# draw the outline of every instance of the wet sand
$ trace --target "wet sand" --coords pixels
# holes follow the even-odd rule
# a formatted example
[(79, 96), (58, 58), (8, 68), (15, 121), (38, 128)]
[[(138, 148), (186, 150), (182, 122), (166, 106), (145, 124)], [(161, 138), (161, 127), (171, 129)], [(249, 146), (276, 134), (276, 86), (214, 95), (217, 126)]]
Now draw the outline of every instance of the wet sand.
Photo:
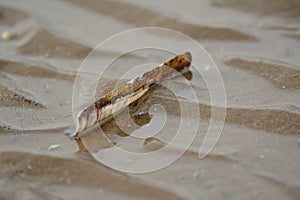
[[(29, 0), (24, 4), (20, 1), (4, 1), (0, 2), (0, 32), (9, 31), (14, 36), (7, 40), (1, 39), (0, 61), (0, 199), (194, 199), (300, 199), (300, 57), (299, 22), (300, 4), (297, 0), (279, 1), (240, 1), (234, 0), (190, 2), (164, 1), (139, 2), (134, 0), (119, 1), (69, 0)], [(177, 99), (166, 87), (157, 87), (138, 102), (129, 107), (130, 118), (124, 113), (102, 125), (103, 130), (108, 138), (115, 144), (126, 149), (138, 152), (147, 152), (159, 149), (172, 139), (174, 127), (178, 127), (181, 113), (177, 106), (182, 103), (200, 112), (200, 125), (193, 143), (180, 159), (168, 167), (152, 173), (140, 174), (124, 173), (108, 168), (93, 158), (93, 152), (110, 147), (97, 133), (87, 135), (79, 145), (65, 134), (74, 129), (72, 113), (72, 92), (76, 73), (82, 61), (97, 44), (113, 34), (136, 27), (155, 26), (169, 28), (183, 32), (203, 45), (215, 61), (222, 75), (226, 90), (227, 102), (225, 125), (223, 132), (217, 144), (209, 156), (202, 160), (198, 159), (198, 152), (209, 125), (212, 107), (219, 109), (216, 105), (210, 105), (210, 97), (204, 82), (197, 82), (201, 77), (192, 70), (190, 76), (190, 81), (200, 102), (188, 102), (183, 98)], [(169, 119), (161, 134), (139, 143), (127, 136), (139, 127), (128, 125), (133, 121), (139, 126), (145, 126), (156, 117), (148, 113), (153, 104), (159, 104), (164, 107)], [(99, 94), (105, 94), (113, 88), (120, 74), (131, 66), (149, 61), (154, 55), (150, 53), (143, 56), (133, 54), (116, 63), (99, 84)], [(94, 60), (114, 57), (118, 53), (117, 49), (96, 52)], [(176, 78), (165, 82), (179, 91), (184, 90), (186, 83)], [(155, 55), (158, 60), (164, 59), (167, 55)], [(159, 40), (167, 37), (163, 35), (153, 35)], [(180, 150), (175, 148), (170, 150), (170, 154)], [(155, 111), (158, 117), (162, 115), (162, 111)], [(116, 164), (120, 161), (118, 157), (114, 157)], [(185, 134), (192, 134), (188, 128)]]

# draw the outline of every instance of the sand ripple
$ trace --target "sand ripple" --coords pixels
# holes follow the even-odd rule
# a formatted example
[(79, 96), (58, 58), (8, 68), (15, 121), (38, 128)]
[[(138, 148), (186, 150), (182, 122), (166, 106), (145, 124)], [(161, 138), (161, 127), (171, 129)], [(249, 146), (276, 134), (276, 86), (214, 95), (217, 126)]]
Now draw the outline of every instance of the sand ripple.
[[(26, 190), (25, 197), (51, 199), (71, 199), (81, 194), (82, 192), (87, 194), (89, 198), (104, 197), (112, 193), (122, 194), (130, 198), (137, 199), (141, 197), (148, 199), (159, 199), (163, 198), (170, 199), (181, 199), (180, 197), (172, 193), (159, 188), (148, 185), (138, 180), (130, 179), (123, 175), (118, 175), (107, 169), (91, 162), (69, 159), (58, 158), (47, 156), (37, 155), (25, 153), (9, 152), (1, 152), (0, 154), (0, 184), (2, 185), (0, 192), (5, 198), (10, 199), (15, 196), (19, 196)], [(2, 181), (8, 181), (7, 183), (15, 185), (14, 192), (8, 192), (12, 189), (9, 190), (1, 184)], [(62, 188), (57, 192), (51, 191), (51, 186), (57, 185)], [(48, 185), (47, 188), (41, 188), (40, 185)], [(78, 190), (78, 186), (82, 188), (82, 190)], [(99, 195), (99, 188), (101, 188), (101, 191)]]
[(240, 68), (256, 74), (266, 79), (272, 83), (277, 87), (283, 89), (300, 89), (300, 70), (291, 67), (286, 64), (285, 65), (281, 64), (275, 64), (266, 62), (262, 60), (254, 61), (249, 60), (241, 58), (234, 58), (227, 61), (226, 62), (227, 65)]
[(195, 39), (220, 40), (250, 40), (248, 41), (256, 40), (252, 37), (239, 31), (228, 28), (202, 26), (184, 22), (164, 16), (160, 14), (139, 6), (128, 3), (123, 2), (105, 1), (89, 0), (85, 1), (79, 0), (71, 1), (69, 2), (75, 3), (92, 10), (115, 18), (126, 23), (131, 24), (137, 27), (160, 27), (169, 28), (183, 33)]
[(37, 31), (35, 35), (25, 44), (19, 48), (19, 51), (24, 54), (26, 54), (38, 56), (55, 57), (70, 58), (83, 58), (87, 56), (90, 52), (92, 49), (75, 42), (64, 39), (57, 36), (56, 36), (48, 31), (42, 29)]
[(40, 103), (34, 101), (34, 100), (27, 98), (26, 97), (16, 93), (1, 85), (0, 86), (0, 106), (18, 106), (27, 107), (40, 108), (45, 107)]
[(0, 24), (9, 26), (14, 25), (23, 20), (24, 20), (29, 17), (27, 14), (19, 10), (17, 10), (13, 8), (2, 6), (0, 6)]
[(33, 64), (24, 62), (13, 61), (5, 60), (0, 60), (0, 68), (1, 72), (9, 73), (10, 74), (28, 77), (49, 78), (54, 78), (66, 80), (73, 80), (75, 79), (75, 75), (71, 75), (69, 74), (56, 71), (57, 70), (47, 69), (44, 65), (42, 66), (38, 66), (37, 64)]
[(248, 12), (257, 13), (261, 15), (280, 15), (290, 17), (299, 17), (300, 15), (300, 11), (299, 13), (300, 8), (299, 3), (297, 0), (288, 0), (284, 1), (278, 0), (266, 0), (262, 1), (258, 0), (228, 0), (220, 1), (214, 0), (212, 4), (219, 6), (224, 6), (230, 8), (238, 9), (239, 10)]

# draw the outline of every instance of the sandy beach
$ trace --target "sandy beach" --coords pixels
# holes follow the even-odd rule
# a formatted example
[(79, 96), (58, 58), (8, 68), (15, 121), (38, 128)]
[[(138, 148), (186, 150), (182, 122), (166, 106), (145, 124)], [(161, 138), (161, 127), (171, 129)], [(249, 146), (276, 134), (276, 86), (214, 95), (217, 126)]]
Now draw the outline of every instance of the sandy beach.
[[(0, 200), (37, 199), (205, 199), (300, 199), (300, 15), (300, 2), (296, 0), (257, 0), (153, 1), (126, 0), (122, 1), (94, 0), (0, 0), (0, 133)], [(101, 125), (102, 130), (112, 143), (106, 143), (97, 131), (86, 136), (79, 142), (70, 139), (68, 134), (75, 129), (72, 110), (72, 96), (74, 84), (79, 67), (95, 46), (112, 35), (135, 27), (164, 27), (181, 32), (194, 39), (204, 47), (217, 65), (224, 83), (227, 102), (225, 124), (220, 138), (211, 153), (203, 159), (198, 159), (198, 152), (209, 126), (212, 108), (220, 109), (217, 105), (210, 105), (210, 92), (199, 74), (192, 70), (184, 75), (196, 94), (198, 102), (188, 102), (187, 107), (199, 111), (201, 117), (191, 114), (191, 123), (199, 120), (199, 127), (193, 143), (181, 157), (168, 167), (149, 173), (134, 174), (122, 172), (108, 167), (95, 158), (96, 153), (110, 148), (114, 145), (132, 152), (150, 152), (161, 148), (174, 137), (174, 129), (178, 128), (178, 122), (181, 118), (180, 103), (186, 103), (184, 96), (185, 82), (179, 78), (167, 80), (165, 85), (154, 89), (137, 102), (129, 106), (129, 115), (125, 112)], [(106, 71), (97, 88), (98, 95), (104, 95), (114, 88), (121, 75), (133, 67), (147, 62), (164, 61), (171, 56), (167, 53), (158, 55), (156, 51), (148, 50), (130, 54), (113, 63), (111, 69)], [(166, 112), (169, 120), (157, 136), (137, 142), (130, 134), (160, 118)], [(93, 62), (113, 58), (120, 53), (117, 46), (94, 52)], [(145, 34), (145, 38), (150, 37), (160, 40), (168, 39), (176, 43), (176, 38), (156, 34), (150, 35)], [(123, 160), (109, 151), (104, 151), (103, 156), (111, 157), (116, 166)], [(181, 95), (179, 99), (167, 88), (168, 84)], [(173, 148), (161, 156), (167, 157), (180, 149)], [(156, 104), (161, 105), (164, 109), (149, 111)], [(192, 130), (186, 128), (186, 135), (191, 134)], [(123, 46), (129, 45), (127, 41), (121, 41)], [(133, 161), (127, 160), (129, 166)], [(155, 163), (144, 163), (150, 166)], [(149, 127), (149, 131), (157, 129)]]

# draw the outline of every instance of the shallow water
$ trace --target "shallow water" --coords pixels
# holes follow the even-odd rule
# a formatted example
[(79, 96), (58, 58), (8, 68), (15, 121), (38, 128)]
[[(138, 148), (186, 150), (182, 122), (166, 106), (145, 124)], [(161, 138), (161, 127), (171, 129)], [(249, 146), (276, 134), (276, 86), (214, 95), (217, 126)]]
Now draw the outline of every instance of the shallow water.
[[(84, 198), (137, 199), (197, 199), (201, 198), (218, 199), (300, 199), (300, 92), (300, 77), (299, 2), (292, 0), (284, 1), (238, 1), (234, 0), (212, 1), (192, 1), (188, 3), (179, 1), (103, 1), (33, 0), (15, 1), (0, 1), (0, 32), (7, 30), (14, 34), (14, 39), (0, 41), (0, 155), (0, 199), (80, 199)], [(189, 80), (178, 77), (164, 82), (164, 87), (157, 87), (137, 104), (129, 106), (129, 112), (124, 112), (102, 125), (102, 133), (97, 127), (84, 136), (79, 144), (64, 135), (73, 130), (72, 95), (76, 73), (87, 54), (99, 43), (115, 33), (141, 26), (157, 26), (169, 28), (185, 33), (204, 46), (220, 70), (226, 90), (227, 104), (225, 124), (221, 137), (212, 152), (204, 159), (198, 159), (198, 153), (208, 127), (212, 108), (220, 109), (218, 105), (211, 105), (207, 85), (192, 66)], [(173, 164), (156, 172), (141, 174), (124, 173), (109, 168), (99, 162), (99, 158), (111, 157), (112, 164), (120, 166), (132, 165), (137, 161), (117, 155), (103, 137), (109, 138), (116, 146), (130, 151), (143, 153), (161, 149), (172, 139), (182, 115), (178, 105), (187, 102), (186, 97), (191, 93), (186, 89), (189, 82), (196, 93), (197, 101), (189, 102), (187, 108), (195, 109), (182, 118), (193, 124), (200, 120), (197, 134), (188, 150)], [(171, 57), (169, 52), (136, 51), (115, 61), (98, 84), (97, 96), (104, 95), (112, 89), (121, 76), (134, 66), (151, 62), (159, 63)], [(98, 63), (114, 58), (129, 43), (125, 39), (120, 45), (110, 46), (95, 52), (90, 62), (93, 69), (102, 68)], [(167, 40), (189, 50), (187, 43), (165, 35), (145, 33), (141, 39)], [(168, 148), (161, 156), (167, 158), (181, 151), (186, 142), (182, 137), (174, 146)], [(150, 135), (160, 126), (166, 114), (168, 119), (158, 135)], [(186, 137), (192, 136), (194, 126), (187, 126), (185, 130)], [(133, 77), (123, 76), (121, 83)], [(147, 163), (143, 166), (150, 166), (158, 163)], [(59, 145), (50, 151), (51, 145)], [(216, 83), (211, 89), (218, 89)], [(145, 136), (139, 139), (131, 136)], [(199, 111), (201, 118), (195, 117)], [(154, 107), (158, 103), (163, 107)]]

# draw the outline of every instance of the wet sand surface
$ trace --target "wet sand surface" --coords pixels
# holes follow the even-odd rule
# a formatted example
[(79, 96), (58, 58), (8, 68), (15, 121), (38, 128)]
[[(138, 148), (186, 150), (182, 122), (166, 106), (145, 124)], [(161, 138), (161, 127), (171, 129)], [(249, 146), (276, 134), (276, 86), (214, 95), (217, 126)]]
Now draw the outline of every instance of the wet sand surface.
[[(300, 24), (300, 2), (296, 0), (279, 1), (239, 0), (185, 1), (148, 1), (44, 0), (10, 1), (0, 0), (0, 32), (10, 31), (11, 35), (8, 39), (2, 38), (0, 52), (0, 199), (170, 199), (300, 199), (300, 42), (299, 38)], [(221, 109), (216, 105), (211, 105), (209, 92), (200, 75), (191, 70), (192, 76), (190, 80), (199, 102), (187, 102), (182, 92), (187, 84), (179, 78), (167, 80), (165, 85), (171, 85), (183, 97), (178, 99), (165, 87), (157, 87), (138, 102), (129, 107), (130, 119), (126, 112), (101, 125), (105, 134), (113, 143), (125, 149), (136, 152), (147, 152), (159, 149), (172, 139), (181, 116), (179, 102), (200, 111), (200, 124), (194, 142), (184, 154), (170, 166), (155, 172), (142, 174), (123, 173), (109, 168), (94, 159), (94, 153), (112, 147), (96, 132), (86, 135), (78, 145), (65, 134), (74, 129), (72, 110), (72, 93), (77, 70), (84, 59), (95, 46), (111, 35), (128, 29), (143, 26), (157, 26), (177, 30), (193, 38), (205, 47), (219, 68), (225, 85), (227, 100), (225, 124), (221, 137), (212, 152), (204, 159), (198, 159), (198, 153), (209, 124), (212, 108)], [(132, 54), (115, 63), (98, 85), (98, 94), (104, 94), (110, 91), (118, 80), (119, 76), (132, 66), (151, 60), (153, 56), (152, 52), (141, 56)], [(139, 142), (127, 136), (141, 126), (145, 126), (163, 115), (163, 110), (155, 110), (153, 115), (148, 111), (153, 104), (160, 104), (168, 115), (168, 122), (159, 135)], [(95, 52), (94, 60), (112, 58), (119, 53), (115, 46), (103, 51)], [(120, 158), (107, 150), (107, 156), (111, 156), (115, 164), (120, 163)], [(155, 55), (161, 62), (170, 55)], [(169, 154), (163, 155), (167, 157), (180, 149), (169, 149)], [(159, 41), (167, 36), (154, 35)], [(192, 131), (188, 127), (185, 134), (190, 135)], [(191, 118), (191, 123), (199, 118)]]

